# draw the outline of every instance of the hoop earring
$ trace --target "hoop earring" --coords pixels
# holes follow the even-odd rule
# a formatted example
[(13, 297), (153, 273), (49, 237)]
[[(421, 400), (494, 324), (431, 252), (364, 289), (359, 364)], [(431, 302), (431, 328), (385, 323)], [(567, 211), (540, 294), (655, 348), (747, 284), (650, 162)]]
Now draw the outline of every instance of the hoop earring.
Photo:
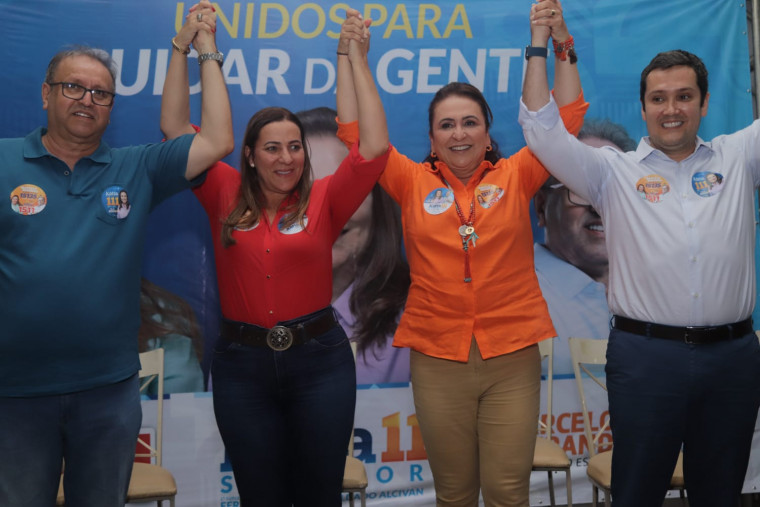
[(492, 145), (489, 144), (486, 148), (487, 153), (488, 152), (492, 151)]
[(431, 158), (437, 158), (437, 156), (435, 152), (436, 151), (431, 150), (430, 154)]

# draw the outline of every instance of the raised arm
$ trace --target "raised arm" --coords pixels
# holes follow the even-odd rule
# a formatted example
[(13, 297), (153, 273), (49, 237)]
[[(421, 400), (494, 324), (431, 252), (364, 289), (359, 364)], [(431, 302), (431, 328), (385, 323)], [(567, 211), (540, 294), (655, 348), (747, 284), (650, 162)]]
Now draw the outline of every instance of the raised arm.
[(207, 0), (203, 0), (192, 8), (180, 32), (174, 40), (178, 47), (173, 53), (163, 91), (162, 102), (161, 129), (169, 139), (194, 131), (189, 120), (189, 95), (186, 52), (191, 41), (199, 55), (202, 94), (201, 103), (201, 131), (195, 136), (190, 149), (185, 176), (188, 180), (195, 178), (212, 165), (231, 152), (234, 146), (234, 140), (228, 94), (221, 69), (221, 63), (204, 55), (218, 56), (214, 34), (215, 30), (215, 10)]
[[(172, 40), (173, 50), (163, 88), (161, 106), (161, 129), (167, 139), (172, 139), (184, 134), (196, 133), (190, 122), (188, 66), (188, 55), (191, 51), (190, 47), (198, 31), (204, 29), (213, 30), (215, 25), (215, 17), (207, 13), (207, 8), (196, 4), (190, 10), (180, 31)], [(202, 14), (200, 22), (197, 18), (198, 13)]]
[(366, 159), (373, 159), (383, 154), (388, 150), (389, 140), (386, 117), (372, 73), (369, 66), (367, 55), (370, 43), (368, 27), (372, 20), (363, 21), (361, 17), (349, 16), (345, 23), (357, 24), (362, 30), (362, 38), (352, 38), (349, 42), (348, 58), (350, 62), (358, 115), (359, 137), (359, 153)]
[(358, 108), (356, 94), (354, 87), (352, 66), (349, 57), (349, 44), (352, 37), (361, 40), (364, 36), (364, 23), (348, 22), (353, 18), (361, 20), (360, 14), (357, 10), (346, 8), (346, 20), (342, 25), (337, 50), (337, 78), (336, 107), (339, 121), (343, 123), (350, 123), (358, 120)]
[[(570, 50), (572, 39), (566, 26), (562, 12), (561, 5), (558, 0), (542, 0), (532, 6), (530, 15), (531, 37), (531, 46), (547, 47), (550, 34), (555, 47), (555, 83), (554, 96), (559, 107), (563, 106), (577, 99), (581, 91), (580, 79), (577, 68), (574, 50)], [(533, 56), (528, 60), (525, 79), (523, 85), (523, 95), (522, 99), (529, 111), (537, 111), (549, 102), (549, 88), (547, 74), (547, 63), (545, 58)]]
[(574, 48), (574, 42), (567, 28), (564, 18), (560, 0), (549, 0), (550, 3), (554, 3), (556, 7), (550, 7), (550, 14), (553, 8), (556, 15), (550, 16), (549, 25), (551, 29), (551, 36), (554, 48), (555, 58), (554, 96), (559, 108), (576, 100), (582, 91), (579, 73), (576, 63), (577, 59)]

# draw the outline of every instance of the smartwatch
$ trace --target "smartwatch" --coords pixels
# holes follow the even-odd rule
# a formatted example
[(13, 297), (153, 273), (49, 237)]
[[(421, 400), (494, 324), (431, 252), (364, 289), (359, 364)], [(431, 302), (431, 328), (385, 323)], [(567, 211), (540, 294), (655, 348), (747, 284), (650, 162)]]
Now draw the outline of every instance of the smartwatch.
[(536, 56), (546, 58), (548, 57), (548, 47), (542, 47), (526, 46), (525, 51), (525, 59), (527, 60), (532, 57)]

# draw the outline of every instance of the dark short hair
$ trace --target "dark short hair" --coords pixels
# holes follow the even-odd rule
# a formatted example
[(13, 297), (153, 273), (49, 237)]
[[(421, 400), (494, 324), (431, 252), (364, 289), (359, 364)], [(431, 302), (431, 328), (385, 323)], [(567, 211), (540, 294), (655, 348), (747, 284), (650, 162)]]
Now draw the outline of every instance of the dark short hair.
[(116, 78), (116, 67), (109, 53), (102, 49), (81, 45), (73, 45), (62, 49), (52, 57), (48, 65), (45, 77), (45, 82), (50, 83), (54, 81), (55, 72), (60, 63), (66, 58), (78, 56), (87, 56), (99, 62), (108, 70), (115, 88)]
[[(469, 83), (459, 82), (453, 82), (444, 86), (437, 91), (430, 103), (428, 108), (429, 118), (429, 135), (432, 136), (433, 132), (433, 122), (436, 109), (439, 103), (451, 96), (458, 96), (468, 98), (478, 104), (483, 115), (487, 132), (490, 132), (490, 127), (493, 121), (493, 114), (485, 98), (479, 89)], [(491, 137), (491, 142), (492, 150), (486, 152), (485, 159), (494, 164), (502, 157), (501, 153), (495, 140)], [(424, 161), (432, 164), (435, 159), (429, 155)]]
[(608, 119), (584, 119), (584, 123), (578, 135), (579, 140), (592, 137), (602, 139), (611, 142), (624, 152), (632, 151), (636, 149), (636, 143), (629, 135), (625, 128), (621, 125), (613, 122)]
[(640, 88), (640, 100), (644, 108), (644, 98), (646, 91), (646, 80), (648, 76), (653, 70), (668, 69), (677, 66), (686, 66), (692, 68), (696, 75), (697, 85), (701, 94), (700, 105), (704, 105), (708, 90), (708, 72), (702, 60), (697, 56), (689, 52), (680, 49), (658, 53), (650, 62), (641, 73)]
[(337, 133), (337, 122), (336, 124), (337, 110), (325, 106), (322, 106), (311, 109), (302, 111), (295, 113), (301, 123), (305, 137), (314, 136), (319, 136), (330, 135), (335, 136)]

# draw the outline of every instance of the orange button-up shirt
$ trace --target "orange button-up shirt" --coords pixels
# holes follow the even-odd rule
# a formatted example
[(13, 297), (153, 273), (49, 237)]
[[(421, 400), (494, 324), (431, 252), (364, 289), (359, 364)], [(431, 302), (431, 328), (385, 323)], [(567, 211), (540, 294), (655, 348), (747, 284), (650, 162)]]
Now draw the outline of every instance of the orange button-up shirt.
[[(556, 335), (535, 274), (532, 234), (529, 209), (531, 199), (548, 177), (548, 172), (526, 147), (510, 157), (501, 159), (494, 165), (484, 160), (466, 186), (441, 162), (431, 164), (414, 162), (393, 148), (379, 183), (401, 207), (404, 240), (411, 273), (411, 284), (405, 309), (394, 337), (394, 346), (407, 347), (430, 356), (464, 362), (468, 360), (473, 335), (484, 359), (509, 353)], [(465, 219), (469, 216), (470, 202), (475, 202), (474, 228), (478, 239), (468, 245), (471, 282), (465, 282), (465, 255), (462, 237), (458, 231), (462, 223), (457, 213), (454, 197), (459, 204)], [(576, 134), (580, 130), (588, 105), (581, 94), (575, 101), (561, 108), (560, 112), (568, 130)], [(339, 137), (348, 143), (357, 138), (357, 123), (339, 124)]]

